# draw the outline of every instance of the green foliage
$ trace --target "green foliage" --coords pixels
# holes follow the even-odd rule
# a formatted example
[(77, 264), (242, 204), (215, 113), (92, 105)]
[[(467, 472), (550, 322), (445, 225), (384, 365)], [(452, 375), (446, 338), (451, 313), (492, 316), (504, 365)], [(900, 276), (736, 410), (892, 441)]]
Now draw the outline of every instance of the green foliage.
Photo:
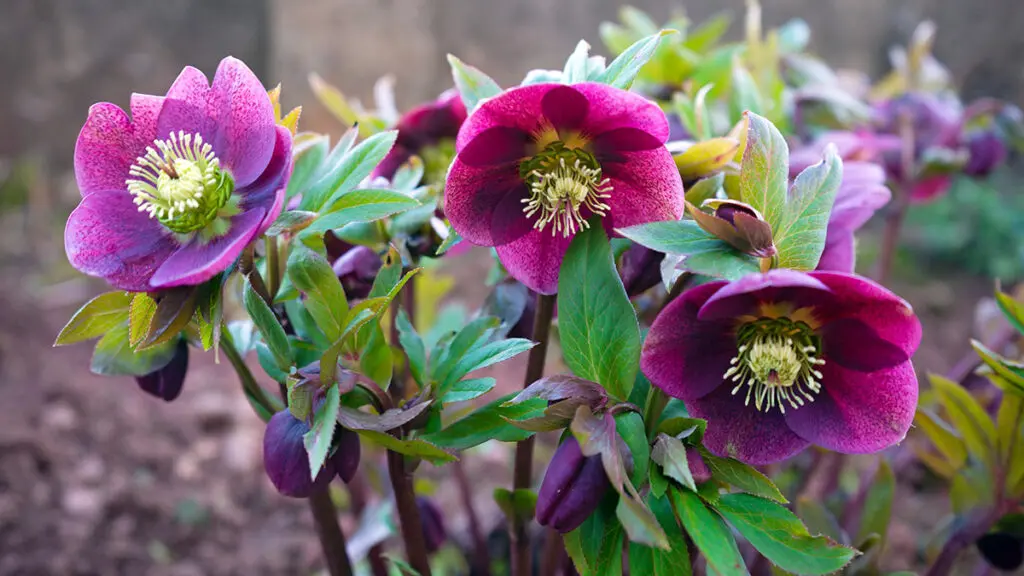
[(484, 100), (495, 96), (501, 93), (501, 88), (494, 80), (478, 69), (465, 63), (449, 53), (448, 60), (451, 67), (454, 83), (467, 110), (471, 112)]
[(652, 250), (683, 257), (678, 266), (693, 273), (730, 280), (738, 279), (748, 274), (758, 272), (760, 268), (756, 258), (743, 253), (701, 228), (692, 220), (654, 222), (615, 230), (620, 234)]
[(576, 376), (601, 383), (614, 398), (627, 399), (635, 380), (640, 352), (640, 334), (638, 320), (617, 272), (611, 253), (609, 242), (600, 223), (594, 220), (588, 229), (577, 234), (568, 248), (562, 264), (559, 280), (559, 331), (564, 360)]
[(63, 346), (93, 339), (102, 336), (117, 326), (126, 322), (128, 318), (129, 308), (132, 298), (130, 293), (122, 291), (114, 291), (98, 295), (80, 308), (72, 317), (57, 336), (54, 346)]
[(330, 449), (337, 422), (337, 417), (340, 406), (340, 392), (338, 386), (330, 386), (326, 391), (324, 401), (315, 412), (310, 430), (304, 435), (303, 440), (308, 456), (311, 478), (315, 479), (325, 462)]
[[(393, 146), (397, 137), (396, 130), (373, 135), (351, 149), (344, 149), (343, 153), (338, 154), (332, 153), (321, 167), (317, 179), (309, 178), (313, 181), (302, 193), (302, 200), (299, 205), (299, 209), (320, 212), (325, 206), (329, 206), (345, 194), (355, 189), (358, 184), (365, 179), (387, 154)], [(346, 142), (342, 141), (336, 147), (336, 151)]]

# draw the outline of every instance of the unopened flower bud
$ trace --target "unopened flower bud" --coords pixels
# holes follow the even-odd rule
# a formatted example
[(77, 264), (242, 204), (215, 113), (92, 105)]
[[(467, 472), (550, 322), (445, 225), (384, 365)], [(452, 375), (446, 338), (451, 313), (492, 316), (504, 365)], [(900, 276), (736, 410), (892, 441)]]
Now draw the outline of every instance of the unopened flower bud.
[(638, 295), (657, 285), (661, 280), (660, 264), (665, 255), (638, 244), (634, 244), (621, 256), (620, 275), (627, 293), (631, 297)]
[(264, 464), (267, 474), (277, 490), (284, 495), (299, 498), (308, 497), (314, 489), (327, 486), (335, 473), (332, 463), (329, 459), (324, 468), (319, 471), (315, 480), (311, 479), (309, 458), (303, 443), (303, 435), (311, 429), (307, 423), (294, 417), (288, 410), (282, 410), (274, 415), (268, 423), (265, 431), (263, 448)]
[(733, 200), (709, 199), (702, 204), (714, 212), (708, 214), (692, 205), (688, 205), (691, 214), (700, 227), (743, 252), (759, 258), (772, 257), (777, 251), (773, 241), (771, 227), (758, 211), (749, 205)]
[(1024, 541), (1017, 536), (1003, 532), (993, 532), (983, 536), (976, 541), (976, 545), (981, 555), (989, 565), (999, 570), (1008, 572), (1017, 570), (1024, 562)]
[(333, 268), (343, 287), (347, 297), (351, 299), (362, 299), (368, 296), (376, 276), (381, 266), (381, 260), (373, 250), (364, 246), (353, 246), (334, 261)]
[(184, 339), (179, 339), (174, 355), (169, 363), (160, 369), (143, 376), (139, 376), (135, 378), (138, 385), (145, 392), (169, 402), (177, 398), (181, 391), (187, 373), (189, 356), (188, 345)]
[(419, 512), (423, 529), (426, 548), (428, 553), (433, 553), (440, 549), (447, 539), (447, 532), (444, 523), (443, 514), (439, 507), (430, 499), (425, 497), (417, 497), (416, 502)]
[(1004, 161), (1007, 153), (1006, 145), (996, 133), (990, 130), (978, 130), (968, 134), (967, 145), (969, 153), (969, 158), (963, 170), (965, 174), (975, 177), (983, 177), (988, 175)]
[(557, 449), (546, 472), (538, 496), (536, 507), (536, 519), (540, 525), (550, 527), (562, 533), (570, 532), (579, 526), (593, 513), (611, 486), (603, 467), (600, 456), (583, 457), (577, 440), (570, 435)]
[(360, 440), (357, 432), (338, 426), (335, 432), (333, 440), (333, 452), (328, 460), (329, 465), (343, 482), (349, 483), (355, 475), (360, 462), (361, 452)]

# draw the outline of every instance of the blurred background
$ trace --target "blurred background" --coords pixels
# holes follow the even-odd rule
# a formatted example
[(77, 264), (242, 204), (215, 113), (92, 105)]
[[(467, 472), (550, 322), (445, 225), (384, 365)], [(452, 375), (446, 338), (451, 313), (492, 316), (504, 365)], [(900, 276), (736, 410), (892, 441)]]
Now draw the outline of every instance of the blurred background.
[[(211, 75), (221, 57), (232, 54), (246, 62), (269, 87), (282, 82), (284, 107), (303, 105), (301, 129), (339, 134), (343, 128), (312, 96), (306, 77), (314, 71), (351, 96), (370, 101), (373, 84), (383, 74), (393, 74), (399, 110), (432, 98), (451, 85), (446, 52), (484, 70), (505, 86), (517, 83), (529, 68), (558, 68), (581, 37), (605, 55), (596, 31), (602, 21), (615, 20), (620, 3), (611, 0), (0, 0), (0, 269), (0, 574), (313, 574), (320, 558), (304, 503), (278, 497), (261, 474), (262, 426), (244, 401), (230, 370), (197, 353), (181, 399), (167, 406), (139, 393), (130, 379), (103, 379), (88, 373), (89, 347), (50, 348), (56, 332), (74, 309), (102, 287), (72, 271), (62, 251), (63, 222), (79, 198), (70, 169), (75, 138), (91, 103), (107, 100), (126, 107), (131, 91), (162, 94), (184, 65), (193, 65)], [(949, 67), (965, 101), (984, 94), (1024, 105), (1024, 13), (1018, 0), (762, 0), (766, 29), (798, 16), (811, 24), (811, 48), (834, 66), (858, 68), (877, 78), (888, 70), (888, 47), (905, 41), (919, 21), (931, 18), (939, 27), (934, 54)], [(910, 254), (898, 270), (894, 289), (914, 303), (925, 324), (925, 340), (917, 359), (919, 372), (946, 372), (964, 354), (976, 324), (975, 302), (991, 293), (993, 274), (1012, 281), (1019, 275), (1020, 253), (997, 274), (964, 266), (923, 270)], [(739, 37), (743, 0), (633, 0), (659, 22), (681, 7), (695, 23), (723, 10), (736, 13), (731, 36)], [(487, 272), (486, 257), (454, 259), (445, 272), (456, 279), (451, 296), (473, 309), (485, 297), (484, 288), (465, 291)], [(477, 457), (468, 472), (482, 490), (475, 496), (490, 526), (499, 521), (487, 487), (505, 482), (493, 470), (505, 465), (505, 454), (490, 452)], [(901, 503), (890, 545), (899, 547), (900, 533), (912, 550), (915, 527), (936, 516), (924, 501)], [(518, 386), (522, 367), (512, 363), (496, 375), (506, 387)], [(937, 235), (961, 245), (972, 232), (953, 226)], [(456, 505), (445, 505), (454, 533), (465, 523)], [(436, 487), (441, 503), (458, 501), (451, 487)], [(1008, 195), (1019, 179), (1006, 179)]]

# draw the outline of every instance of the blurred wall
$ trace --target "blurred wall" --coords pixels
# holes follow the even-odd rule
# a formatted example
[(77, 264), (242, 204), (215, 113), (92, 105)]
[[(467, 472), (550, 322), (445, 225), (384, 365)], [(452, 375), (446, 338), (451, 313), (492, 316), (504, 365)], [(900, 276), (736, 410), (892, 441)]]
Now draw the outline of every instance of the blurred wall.
[[(617, 17), (618, 0), (0, 0), (0, 158), (32, 152), (44, 155), (54, 167), (69, 167), (75, 136), (92, 102), (106, 99), (125, 106), (131, 91), (162, 92), (184, 64), (192, 64), (211, 74), (220, 57), (230, 53), (245, 60), (269, 85), (283, 81), (285, 105), (304, 104), (304, 126), (326, 129), (337, 126), (313, 99), (306, 82), (307, 74), (314, 70), (347, 92), (368, 100), (374, 80), (385, 73), (394, 73), (400, 107), (431, 97), (449, 86), (450, 78), (444, 56), (448, 51), (480, 67), (508, 86), (533, 67), (558, 67), (581, 37), (589, 40), (597, 53), (604, 52), (596, 33), (600, 22)], [(811, 23), (814, 49), (837, 65), (858, 67), (877, 75), (885, 70), (887, 47), (904, 41), (919, 20), (932, 17), (940, 26), (936, 52), (951, 68), (969, 96), (987, 93), (1024, 102), (1024, 11), (1019, 0), (762, 0), (767, 27), (800, 15)], [(696, 22), (724, 9), (742, 15), (744, 0), (633, 0), (660, 21), (681, 5)]]

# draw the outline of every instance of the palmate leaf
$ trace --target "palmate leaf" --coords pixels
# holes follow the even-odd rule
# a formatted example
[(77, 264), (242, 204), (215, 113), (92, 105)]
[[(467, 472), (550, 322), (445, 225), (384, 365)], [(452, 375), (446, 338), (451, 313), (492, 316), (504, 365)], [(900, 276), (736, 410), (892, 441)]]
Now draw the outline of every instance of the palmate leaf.
[(72, 317), (56, 338), (54, 346), (67, 345), (88, 340), (99, 337), (126, 321), (128, 317), (132, 294), (124, 291), (112, 291), (97, 296), (81, 307)]

